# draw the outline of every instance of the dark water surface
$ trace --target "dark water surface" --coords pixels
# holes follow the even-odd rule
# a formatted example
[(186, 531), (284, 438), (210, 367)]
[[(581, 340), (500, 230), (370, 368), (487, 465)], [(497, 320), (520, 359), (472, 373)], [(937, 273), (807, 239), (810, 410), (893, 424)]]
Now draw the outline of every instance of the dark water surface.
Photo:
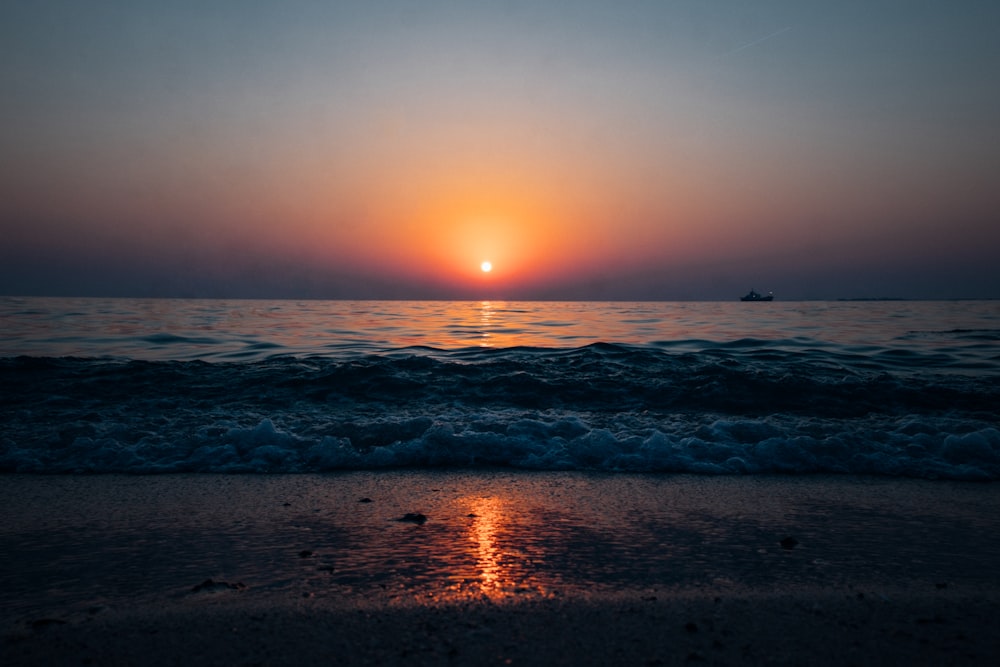
[(511, 466), (518, 469), (760, 474), (833, 472), (979, 480), (1000, 478), (1000, 302), (546, 303), (470, 302), (331, 302), (8, 298), (0, 300), (0, 472), (308, 472), (359, 469)]

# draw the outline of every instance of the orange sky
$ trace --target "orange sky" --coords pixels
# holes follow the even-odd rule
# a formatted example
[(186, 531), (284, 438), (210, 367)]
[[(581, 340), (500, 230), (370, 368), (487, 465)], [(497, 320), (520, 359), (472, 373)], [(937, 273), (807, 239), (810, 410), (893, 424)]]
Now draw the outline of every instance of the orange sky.
[[(1000, 48), (991, 31), (1000, 11), (989, 7), (963, 13), (932, 3), (901, 13), (888, 1), (810, 8), (791, 2), (736, 3), (573, 3), (450, 3), (338, 3), (336, 8), (296, 2), (281, 11), (232, 3), (124, 3), (81, 14), (72, 3), (20, 7), (3, 25), (1, 80), (12, 101), (0, 111), (3, 153), (0, 159), (0, 292), (177, 296), (620, 298), (730, 298), (752, 286), (796, 299), (853, 296), (1000, 296), (1000, 195), (994, 183), (1000, 171), (1000, 96), (988, 64), (1000, 61)], [(496, 267), (488, 276), (478, 269), (484, 259)]]

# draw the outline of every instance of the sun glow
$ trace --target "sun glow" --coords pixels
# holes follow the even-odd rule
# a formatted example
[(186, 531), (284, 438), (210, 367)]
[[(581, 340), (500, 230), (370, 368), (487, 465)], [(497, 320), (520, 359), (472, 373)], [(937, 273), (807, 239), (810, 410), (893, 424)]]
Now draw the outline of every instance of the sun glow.
[[(495, 196), (455, 196), (455, 200), (445, 199), (413, 204), (413, 211), (399, 237), (409, 239), (408, 245), (400, 242), (398, 248), (406, 248), (406, 254), (393, 259), (401, 267), (413, 267), (413, 274), (424, 273), (441, 284), (454, 287), (457, 293), (476, 298), (495, 297), (521, 289), (523, 285), (544, 281), (546, 276), (565, 270), (563, 259), (579, 247), (574, 236), (562, 228), (560, 217), (551, 213), (547, 205), (529, 200), (521, 201), (513, 197), (505, 202), (499, 194)], [(369, 260), (382, 263), (385, 258)], [(373, 241), (372, 248), (381, 247)], [(490, 294), (481, 293), (488, 287)]]

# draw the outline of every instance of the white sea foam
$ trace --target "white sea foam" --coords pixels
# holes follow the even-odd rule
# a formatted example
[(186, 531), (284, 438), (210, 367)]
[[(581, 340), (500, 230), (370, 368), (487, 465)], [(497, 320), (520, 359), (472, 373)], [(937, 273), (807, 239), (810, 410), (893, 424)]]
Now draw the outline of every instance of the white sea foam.
[[(513, 420), (502, 433), (495, 427), (510, 415), (493, 415), (488, 421), (492, 430), (482, 430), (460, 415), (454, 422), (435, 421), (416, 437), (405, 424), (394, 439), (391, 423), (380, 422), (386, 443), (365, 448), (356, 447), (348, 437), (304, 435), (264, 419), (252, 426), (225, 429), (210, 428), (178, 438), (170, 435), (183, 433), (186, 427), (166, 425), (164, 433), (149, 436), (132, 444), (112, 437), (78, 437), (64, 447), (21, 447), (7, 439), (0, 447), (0, 469), (23, 472), (171, 472), (194, 471), (234, 473), (298, 472), (405, 467), (448, 467), (505, 466), (524, 469), (699, 473), (703, 474), (832, 473), (876, 474), (959, 479), (1000, 479), (1000, 429), (985, 423), (908, 416), (904, 421), (874, 417), (848, 421), (815, 418), (804, 420), (777, 417), (719, 420), (698, 424), (694, 418), (660, 425), (653, 420), (643, 425), (612, 422), (597, 428), (578, 418), (536, 416)], [(113, 430), (126, 433), (131, 426), (119, 423)]]

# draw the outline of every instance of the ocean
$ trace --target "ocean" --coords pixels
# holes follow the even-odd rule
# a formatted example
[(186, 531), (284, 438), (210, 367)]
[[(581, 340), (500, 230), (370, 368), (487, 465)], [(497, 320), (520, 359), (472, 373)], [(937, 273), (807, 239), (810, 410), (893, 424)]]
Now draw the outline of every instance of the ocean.
[(592, 471), (607, 473), (669, 472), (702, 475), (744, 475), (838, 473), (960, 480), (1000, 480), (1000, 301), (644, 302), (251, 301), (245, 300), (18, 298), (0, 298), (0, 473), (307, 473), (354, 470), (418, 469)]

